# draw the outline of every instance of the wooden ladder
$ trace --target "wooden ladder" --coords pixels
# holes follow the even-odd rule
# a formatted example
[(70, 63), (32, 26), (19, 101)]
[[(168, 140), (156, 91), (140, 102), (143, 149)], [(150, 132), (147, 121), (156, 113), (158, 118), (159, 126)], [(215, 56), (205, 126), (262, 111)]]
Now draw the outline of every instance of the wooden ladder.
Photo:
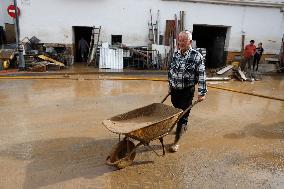
[(98, 28), (94, 26), (92, 30), (92, 34), (90, 44), (88, 59), (87, 65), (89, 66), (92, 65), (96, 65), (97, 56), (97, 52), (98, 48), (100, 35), (101, 31), (101, 26), (98, 27)]

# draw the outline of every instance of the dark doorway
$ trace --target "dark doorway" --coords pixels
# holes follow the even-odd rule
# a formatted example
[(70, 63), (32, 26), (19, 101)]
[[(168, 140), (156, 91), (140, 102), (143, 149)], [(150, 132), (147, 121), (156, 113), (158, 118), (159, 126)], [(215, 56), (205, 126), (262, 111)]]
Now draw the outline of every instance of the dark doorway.
[(224, 26), (220, 26), (200, 25), (193, 25), (193, 38), (196, 42), (196, 47), (199, 48), (205, 48), (206, 50), (206, 61), (205, 63), (207, 68), (217, 68), (225, 66), (226, 64), (227, 51), (225, 51), (225, 44), (227, 35), (228, 27)]
[(111, 35), (111, 44), (114, 45), (118, 45), (122, 43), (122, 35)]
[(82, 37), (86, 40), (88, 44), (90, 44), (92, 32), (93, 27), (81, 26), (73, 26), (74, 36), (74, 40), (75, 48), (74, 46), (75, 52), (74, 51), (75, 58), (75, 62), (83, 62), (79, 48), (79, 41)]

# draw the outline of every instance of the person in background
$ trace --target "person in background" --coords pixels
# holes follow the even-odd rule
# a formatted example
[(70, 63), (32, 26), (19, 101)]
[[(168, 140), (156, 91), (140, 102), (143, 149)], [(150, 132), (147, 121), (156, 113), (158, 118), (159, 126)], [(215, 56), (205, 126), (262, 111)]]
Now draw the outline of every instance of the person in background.
[[(203, 56), (199, 52), (195, 50), (191, 47), (192, 41), (192, 37), (191, 33), (187, 31), (179, 32), (178, 40), (178, 44), (179, 50), (175, 52), (172, 60), (169, 66), (168, 78), (169, 80), (169, 91), (171, 95), (171, 101), (174, 107), (179, 109), (186, 110), (192, 103), (193, 98), (195, 90), (195, 86), (198, 82), (199, 85), (198, 90), (198, 101), (203, 101), (207, 92), (206, 77), (204, 61)], [(187, 127), (189, 112), (178, 121), (176, 131), (175, 140), (173, 144), (170, 149), (173, 152), (177, 152), (179, 148), (179, 141), (183, 132), (187, 130)]]
[[(260, 61), (262, 54), (264, 51), (263, 46), (262, 48), (262, 43), (259, 43), (257, 49), (256, 47), (256, 51), (254, 55), (253, 66), (253, 72), (254, 70), (257, 71), (258, 71), (258, 65)], [(256, 70), (255, 69), (255, 64), (256, 66)]]
[(89, 49), (89, 45), (86, 40), (82, 37), (81, 36), (81, 40), (80, 38), (78, 46), (81, 56), (83, 62), (87, 62), (88, 53)]
[(253, 62), (254, 55), (256, 51), (256, 46), (254, 45), (255, 41), (253, 39), (252, 41), (251, 39), (250, 44), (246, 45), (244, 51), (244, 61), (241, 68), (243, 70), (241, 71), (246, 71), (246, 66), (248, 63), (248, 68), (249, 72), (251, 70), (251, 66)]

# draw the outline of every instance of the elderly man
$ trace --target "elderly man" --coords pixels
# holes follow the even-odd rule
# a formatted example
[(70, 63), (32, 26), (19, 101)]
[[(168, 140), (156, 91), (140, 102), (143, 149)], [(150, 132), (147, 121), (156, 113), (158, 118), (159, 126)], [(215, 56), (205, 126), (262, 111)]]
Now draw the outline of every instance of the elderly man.
[[(169, 81), (169, 88), (171, 95), (171, 101), (174, 107), (185, 110), (191, 105), (194, 95), (195, 90), (195, 86), (198, 82), (199, 85), (198, 90), (198, 100), (203, 101), (207, 92), (206, 79), (204, 60), (201, 54), (195, 50), (191, 47), (192, 41), (192, 37), (191, 33), (187, 31), (184, 31), (179, 34), (178, 39), (178, 44), (179, 50), (175, 53), (171, 63), (169, 67), (168, 77)], [(187, 127), (189, 112), (179, 120), (177, 124), (175, 140), (173, 144), (170, 149), (173, 152), (177, 152), (179, 148), (179, 141), (183, 132), (187, 130)]]

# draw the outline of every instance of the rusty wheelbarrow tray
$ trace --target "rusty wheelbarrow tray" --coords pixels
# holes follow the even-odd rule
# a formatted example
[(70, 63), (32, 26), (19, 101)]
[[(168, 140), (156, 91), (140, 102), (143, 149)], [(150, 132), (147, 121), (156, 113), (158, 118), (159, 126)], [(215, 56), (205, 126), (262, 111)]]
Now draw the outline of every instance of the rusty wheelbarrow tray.
[[(170, 94), (170, 92), (162, 101), (161, 103), (154, 103), (144, 107), (136, 109), (126, 113), (115, 116), (103, 121), (103, 125), (109, 130), (114, 133), (119, 134), (119, 142), (113, 149), (111, 153), (107, 158), (107, 164), (121, 168), (131, 165), (136, 155), (135, 151), (139, 146), (143, 145), (149, 148), (155, 152), (157, 156), (162, 156), (157, 153), (149, 144), (153, 140), (159, 139), (162, 145), (163, 151), (163, 155), (165, 155), (165, 150), (163, 141), (163, 137), (169, 133), (173, 129), (175, 125), (183, 115), (187, 113), (198, 101), (196, 101), (189, 107), (184, 111), (180, 109), (175, 108), (171, 106), (163, 104), (163, 103), (167, 98)], [(136, 145), (129, 139), (134, 139), (140, 142)], [(125, 136), (122, 141), (120, 141), (121, 135)]]

